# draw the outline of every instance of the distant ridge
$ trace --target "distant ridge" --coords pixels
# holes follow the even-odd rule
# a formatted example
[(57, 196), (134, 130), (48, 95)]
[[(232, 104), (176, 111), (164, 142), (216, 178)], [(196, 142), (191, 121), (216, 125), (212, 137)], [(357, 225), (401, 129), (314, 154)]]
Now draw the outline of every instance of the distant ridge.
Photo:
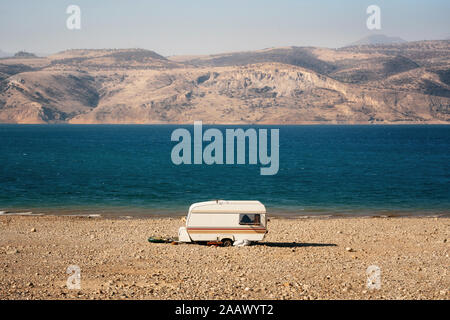
[(358, 46), (369, 45), (390, 44), (396, 44), (403, 43), (407, 42), (407, 41), (399, 37), (392, 37), (381, 34), (372, 34), (374, 35), (369, 35), (359, 40), (348, 45), (349, 46)]
[(33, 53), (28, 52), (24, 51), (20, 51), (16, 53), (15, 52), (14, 57), (19, 58), (36, 58), (37, 56)]
[(70, 49), (62, 51), (52, 55), (53, 56), (60, 56), (64, 55), (69, 56), (97, 56), (95, 57), (104, 56), (110, 56), (127, 60), (130, 60), (138, 58), (140, 60), (147, 58), (157, 59), (164, 60), (168, 60), (165, 57), (151, 50), (144, 49), (138, 48), (133, 48), (129, 49)]

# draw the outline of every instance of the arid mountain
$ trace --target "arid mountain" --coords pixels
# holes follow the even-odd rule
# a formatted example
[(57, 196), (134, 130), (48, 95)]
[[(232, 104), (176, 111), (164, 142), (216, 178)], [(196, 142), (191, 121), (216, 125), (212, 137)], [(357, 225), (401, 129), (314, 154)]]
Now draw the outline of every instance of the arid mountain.
[(20, 51), (14, 54), (15, 59), (16, 58), (36, 58), (37, 56), (33, 53), (28, 52), (24, 51)]
[(372, 34), (374, 35), (369, 35), (357, 41), (356, 41), (349, 45), (350, 46), (371, 45), (387, 44), (404, 43), (407, 41), (403, 39), (398, 37), (394, 37), (388, 36), (381, 34)]
[(256, 51), (203, 56), (177, 57), (166, 58), (154, 52), (140, 49), (118, 50), (70, 50), (43, 58), (19, 57), (0, 59), (0, 123), (191, 123), (195, 120), (202, 120), (206, 123), (255, 123), (276, 124), (325, 123), (450, 123), (450, 41), (424, 41), (399, 44), (359, 46), (336, 49), (305, 47), (274, 48)]

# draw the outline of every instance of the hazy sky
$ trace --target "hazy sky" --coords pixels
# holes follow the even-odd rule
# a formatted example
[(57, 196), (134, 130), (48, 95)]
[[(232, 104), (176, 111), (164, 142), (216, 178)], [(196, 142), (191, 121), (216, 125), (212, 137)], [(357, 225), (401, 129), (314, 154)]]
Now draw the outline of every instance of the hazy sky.
[[(51, 53), (72, 48), (141, 48), (150, 49), (164, 55), (185, 54), (203, 54), (258, 49), (277, 46), (311, 46), (340, 47), (372, 33), (381, 33), (391, 36), (398, 36), (407, 40), (440, 39), (450, 37), (450, 0), (430, 0), (426, 1), (406, 0), (371, 1), (329, 0), (320, 1), (284, 0), (228, 0), (224, 1), (204, 0), (146, 0), (123, 1), (113, 0), (38, 0), (0, 0), (0, 50), (7, 52), (22, 50), (41, 53)], [(381, 30), (376, 32), (368, 30), (366, 26), (366, 7), (376, 3), (381, 9)], [(69, 30), (66, 26), (66, 8), (73, 3), (81, 8), (81, 30)]]

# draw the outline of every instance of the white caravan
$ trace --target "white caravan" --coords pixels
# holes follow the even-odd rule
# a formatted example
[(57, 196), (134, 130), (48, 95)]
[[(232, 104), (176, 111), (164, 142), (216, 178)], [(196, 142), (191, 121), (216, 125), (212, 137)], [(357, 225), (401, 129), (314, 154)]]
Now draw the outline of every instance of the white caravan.
[(216, 201), (211, 201), (195, 203), (190, 206), (188, 214), (186, 218), (186, 227), (180, 227), (178, 234), (178, 238), (180, 242), (190, 242), (221, 241), (225, 247), (232, 245), (234, 241), (246, 240), (253, 241), (259, 241), (263, 240), (267, 232), (267, 223), (265, 206), (260, 201), (232, 201), (218, 200)]

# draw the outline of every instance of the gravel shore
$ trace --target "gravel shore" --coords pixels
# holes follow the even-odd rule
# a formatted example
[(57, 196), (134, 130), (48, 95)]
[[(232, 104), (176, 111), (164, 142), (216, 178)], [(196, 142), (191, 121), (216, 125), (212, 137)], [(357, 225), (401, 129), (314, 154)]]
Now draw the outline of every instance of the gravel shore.
[[(450, 218), (306, 218), (300, 219), (270, 218), (268, 235), (263, 242), (247, 247), (220, 247), (192, 244), (153, 244), (146, 241), (149, 236), (176, 236), (178, 228), (184, 224), (180, 218), (115, 219), (59, 216), (6, 216), (0, 216), (0, 299), (446, 299), (450, 297), (449, 250)], [(69, 276), (66, 272), (69, 265), (78, 265), (81, 271), (81, 289), (68, 289), (66, 282)], [(374, 265), (380, 268), (380, 289), (368, 288), (367, 268)], [(378, 282), (373, 280), (371, 288)]]

